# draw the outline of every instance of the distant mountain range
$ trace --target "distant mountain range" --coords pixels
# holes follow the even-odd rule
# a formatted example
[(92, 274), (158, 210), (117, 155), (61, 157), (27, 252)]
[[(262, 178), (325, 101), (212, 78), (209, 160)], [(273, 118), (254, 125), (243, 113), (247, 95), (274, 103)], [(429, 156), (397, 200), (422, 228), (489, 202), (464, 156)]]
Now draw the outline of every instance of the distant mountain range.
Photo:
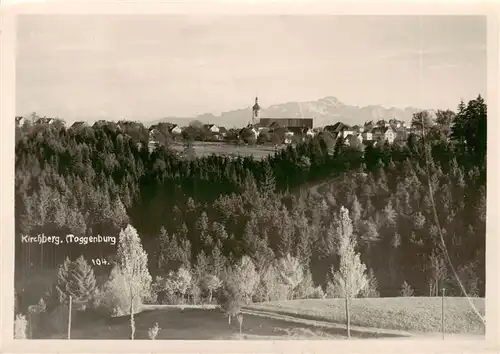
[[(315, 101), (295, 102), (290, 102), (272, 105), (268, 107), (262, 107), (260, 116), (263, 118), (314, 118), (314, 127), (320, 127), (335, 123), (339, 121), (350, 125), (361, 124), (371, 120), (375, 121), (383, 119), (387, 120), (392, 119), (396, 119), (402, 121), (410, 122), (414, 113), (423, 110), (414, 107), (398, 108), (394, 107), (386, 108), (379, 105), (371, 105), (362, 107), (347, 105), (341, 102), (333, 96), (329, 96)], [(208, 124), (214, 124), (228, 128), (244, 126), (251, 121), (252, 113), (250, 105), (249, 107), (221, 113), (219, 116), (207, 113), (193, 117), (167, 117), (147, 122), (146, 125), (153, 125), (162, 122), (168, 122), (184, 126), (195, 120)], [(429, 110), (431, 113), (435, 110)]]

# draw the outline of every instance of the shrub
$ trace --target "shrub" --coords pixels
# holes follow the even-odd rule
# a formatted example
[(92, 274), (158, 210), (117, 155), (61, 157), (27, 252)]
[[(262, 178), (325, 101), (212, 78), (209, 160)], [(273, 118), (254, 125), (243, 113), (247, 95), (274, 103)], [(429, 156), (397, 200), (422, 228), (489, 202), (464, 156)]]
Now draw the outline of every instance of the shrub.
[(158, 302), (158, 295), (152, 291), (149, 291), (144, 297), (143, 299), (143, 303), (146, 304), (157, 304)]
[(14, 290), (14, 313), (17, 313), (19, 310), (19, 298), (18, 294), (16, 290)]
[(308, 298), (315, 299), (323, 299), (327, 296), (326, 295), (321, 286), (317, 286), (312, 293)]
[[(458, 268), (458, 276), (460, 280), (465, 288), (468, 296), (473, 297), (479, 297), (479, 278), (476, 273), (477, 262), (471, 262)], [(462, 295), (462, 291), (459, 286), (454, 284), (456, 288), (456, 293), (461, 296)]]
[(149, 339), (154, 340), (155, 340), (161, 329), (158, 323), (155, 323), (155, 326), (151, 328), (149, 328), (148, 333), (148, 335)]
[(295, 289), (303, 280), (304, 276), (304, 272), (303, 268), (298, 259), (287, 254), (286, 256), (278, 260), (277, 268), (282, 278), (284, 283), (288, 286), (289, 290), (289, 296), (293, 299)]
[(180, 267), (177, 272), (176, 274), (175, 281), (175, 288), (178, 293), (183, 297), (189, 294), (189, 290), (193, 287), (193, 277), (191, 273), (188, 269), (184, 267)]
[(238, 287), (238, 291), (245, 303), (250, 303), (255, 292), (256, 287), (259, 282), (259, 275), (256, 270), (253, 262), (249, 256), (243, 256), (236, 266), (232, 274), (232, 280), (237, 287)]
[(199, 282), (195, 281), (191, 283), (191, 285), (188, 290), (188, 295), (191, 299), (192, 301), (195, 305), (201, 302), (202, 298), (202, 292), (203, 292)]
[(256, 301), (260, 302), (271, 301), (279, 301), (286, 300), (288, 293), (289, 289), (287, 285), (283, 283), (281, 276), (274, 265), (269, 265), (265, 270), (261, 272), (260, 281), (258, 285), (256, 290), (255, 297)]
[[(44, 313), (42, 317), (46, 332), (47, 331), (50, 333), (66, 333), (68, 328), (68, 323), (69, 307), (63, 304), (56, 307), (56, 308), (49, 312)], [(72, 311), (72, 322), (74, 322), (76, 315), (76, 311)]]
[(65, 299), (65, 296), (61, 290), (57, 285), (58, 284), (53, 284), (46, 292), (44, 298), (45, 303), (46, 305), (46, 309), (49, 313), (50, 312), (57, 307), (64, 303)]
[(400, 290), (400, 295), (403, 297), (409, 297), (413, 296), (414, 291), (409, 284), (405, 281), (404, 282)]
[(202, 289), (207, 291), (209, 295), (209, 297), (208, 302), (211, 303), (212, 301), (213, 294), (222, 286), (222, 281), (216, 275), (212, 275), (211, 274), (204, 276), (201, 280), (201, 287)]
[(103, 302), (104, 294), (103, 289), (97, 286), (94, 292), (93, 297), (89, 300), (88, 304), (88, 308), (91, 310), (96, 310), (100, 308), (101, 304), (102, 300)]
[(221, 310), (225, 312), (229, 317), (230, 322), (230, 317), (235, 315), (239, 313), (242, 305), (245, 300), (243, 296), (240, 291), (240, 287), (230, 272), (227, 272), (224, 277), (223, 285), (222, 290), (219, 296), (219, 302), (221, 306)]
[[(123, 275), (116, 266), (111, 272), (109, 280), (105, 283), (102, 297), (100, 301), (100, 307), (103, 312), (111, 316), (121, 316), (130, 314), (130, 296), (127, 284)], [(142, 304), (142, 297), (138, 296), (134, 298), (134, 308), (136, 313), (140, 308)]]
[(31, 313), (39, 313), (46, 312), (47, 308), (46, 302), (45, 302), (44, 298), (40, 298), (39, 302), (35, 305), (31, 305), (28, 307), (28, 311)]
[(192, 274), (189, 269), (182, 267), (175, 272), (170, 271), (164, 283), (165, 297), (168, 298), (167, 302), (174, 304), (181, 303), (185, 303), (189, 296), (197, 296), (197, 290), (194, 283)]
[(27, 337), (27, 329), (28, 323), (25, 316), (21, 314), (17, 314), (15, 319), (14, 326), (14, 338), (17, 339), (26, 339)]
[(326, 298), (342, 298), (343, 296), (342, 290), (337, 287), (336, 288), (334, 284), (332, 281), (328, 281), (327, 284), (325, 294)]
[(380, 294), (378, 290), (378, 282), (376, 278), (372, 269), (369, 270), (367, 277), (367, 281), (364, 288), (360, 292), (359, 296), (365, 298), (375, 298), (380, 297)]
[(304, 276), (301, 282), (297, 286), (294, 291), (294, 298), (298, 299), (317, 298), (321, 298), (323, 294), (321, 287), (315, 287), (312, 277), (311, 273), (308, 269), (304, 272)]
[(165, 288), (165, 279), (161, 276), (156, 276), (154, 280), (151, 285), (151, 292), (155, 293), (156, 294)]
[(42, 336), (45, 332), (47, 326), (45, 325), (46, 317), (47, 307), (46, 303), (42, 297), (37, 304), (32, 305), (28, 306), (28, 330), (30, 338), (38, 338)]

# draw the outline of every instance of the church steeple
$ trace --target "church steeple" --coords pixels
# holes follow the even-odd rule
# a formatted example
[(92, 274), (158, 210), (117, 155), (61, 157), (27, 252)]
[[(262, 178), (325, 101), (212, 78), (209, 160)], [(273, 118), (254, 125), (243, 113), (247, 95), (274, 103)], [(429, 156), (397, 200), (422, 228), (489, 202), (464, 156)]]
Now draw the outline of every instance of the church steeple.
[(252, 125), (254, 125), (259, 122), (260, 118), (260, 107), (258, 103), (258, 97), (255, 98), (255, 103), (252, 109), (253, 113), (252, 118)]

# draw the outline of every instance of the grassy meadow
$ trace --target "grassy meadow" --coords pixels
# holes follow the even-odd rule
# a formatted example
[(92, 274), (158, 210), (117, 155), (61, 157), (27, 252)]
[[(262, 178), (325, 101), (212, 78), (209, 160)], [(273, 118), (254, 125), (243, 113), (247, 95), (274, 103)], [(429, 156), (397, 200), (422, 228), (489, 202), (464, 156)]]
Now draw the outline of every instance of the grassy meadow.
[[(322, 299), (320, 300), (296, 300), (271, 303), (256, 303), (245, 307), (242, 335), (240, 335), (238, 325), (234, 318), (230, 326), (226, 317), (220, 309), (211, 307), (204, 308), (154, 305), (144, 305), (142, 311), (135, 316), (136, 324), (136, 339), (148, 339), (148, 329), (158, 323), (161, 329), (156, 340), (201, 340), (244, 339), (248, 340), (325, 339), (346, 339), (345, 324), (345, 312), (343, 299)], [(386, 338), (405, 339), (440, 336), (441, 325), (440, 298), (413, 298), (402, 298), (354, 299), (351, 310), (352, 326), (351, 332), (353, 338), (362, 339)], [(469, 308), (465, 298), (445, 298), (446, 325), (445, 330), (449, 339), (461, 338), (480, 339), (484, 334), (484, 328)], [(115, 317), (88, 322), (80, 319), (77, 313), (73, 324), (72, 339), (128, 339), (130, 332), (129, 316)], [(475, 304), (484, 314), (484, 299), (475, 299)], [(64, 339), (66, 334), (61, 331), (51, 339)]]
[[(220, 309), (208, 306), (197, 308), (163, 305), (143, 305), (142, 311), (136, 317), (137, 339), (148, 339), (148, 331), (157, 321), (161, 329), (157, 339), (183, 339), (187, 340), (232, 339), (345, 339), (345, 303), (343, 299), (308, 299), (250, 304), (244, 308), (243, 336), (240, 336), (235, 319), (230, 327), (226, 318)], [(380, 338), (441, 335), (441, 297), (393, 297), (391, 298), (358, 298), (352, 300), (351, 309), (352, 337), (357, 338)], [(449, 337), (456, 335), (463, 335), (475, 337), (483, 336), (485, 332), (483, 325), (469, 306), (467, 299), (459, 297), (446, 297), (444, 301), (445, 319), (445, 331)], [(129, 316), (90, 320), (76, 313), (72, 334), (73, 339), (127, 339), (130, 331)], [(23, 298), (26, 303), (34, 305), (51, 283), (55, 282), (56, 274), (52, 271), (38, 272), (36, 277), (20, 278), (16, 285), (17, 290), (24, 289), (24, 294), (29, 294), (30, 298)], [(485, 312), (485, 298), (472, 298), (473, 303), (483, 316)], [(67, 333), (63, 331), (52, 338), (64, 338)], [(101, 276), (97, 276), (97, 282), (101, 284), (105, 281)]]
[[(197, 141), (193, 143), (193, 147), (198, 157), (201, 157), (214, 154), (219, 155), (233, 155), (245, 157), (248, 156), (253, 156), (257, 161), (264, 158), (271, 154), (271, 155), (277, 150), (272, 146), (268, 145), (264, 146), (253, 146), (241, 145), (239, 146), (222, 142), (199, 142)], [(170, 147), (175, 150), (180, 152), (184, 151), (185, 147), (183, 144), (175, 144)]]
[[(397, 298), (385, 298), (353, 299), (351, 305), (351, 324), (356, 326), (406, 331), (414, 333), (441, 333), (441, 297), (399, 297)], [(325, 321), (337, 323), (345, 323), (345, 303), (343, 299), (308, 299), (252, 304), (249, 309), (274, 313), (308, 319)], [(448, 297), (444, 299), (445, 333), (470, 334), (484, 335), (485, 331), (483, 324), (470, 307), (466, 298)], [(481, 298), (474, 298), (473, 303), (483, 316), (485, 312), (485, 300)]]
[[(212, 340), (235, 339), (329, 339), (341, 339), (345, 337), (343, 331), (315, 328), (314, 326), (297, 324), (284, 321), (254, 316), (245, 315), (242, 334), (240, 337), (238, 324), (235, 319), (229, 326), (227, 318), (219, 309), (198, 309), (187, 308), (183, 310), (176, 308), (156, 309), (145, 309), (135, 316), (136, 324), (136, 340), (148, 340), (148, 329), (158, 323), (161, 329), (156, 340)], [(75, 339), (128, 339), (130, 335), (130, 316), (121, 316), (92, 323), (78, 323), (78, 317), (76, 317), (71, 337)], [(52, 337), (52, 339), (64, 339), (67, 334), (62, 332)]]

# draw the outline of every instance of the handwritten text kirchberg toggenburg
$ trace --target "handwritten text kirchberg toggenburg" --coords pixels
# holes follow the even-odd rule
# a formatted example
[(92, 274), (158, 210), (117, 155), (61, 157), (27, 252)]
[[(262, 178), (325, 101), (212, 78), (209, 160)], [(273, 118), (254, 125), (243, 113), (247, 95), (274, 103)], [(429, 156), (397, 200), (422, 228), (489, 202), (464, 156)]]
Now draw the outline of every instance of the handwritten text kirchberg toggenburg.
[(36, 236), (23, 235), (21, 239), (22, 243), (33, 243), (40, 244), (51, 243), (57, 245), (63, 243), (67, 243), (83, 245), (98, 243), (106, 243), (112, 245), (116, 245), (116, 236), (103, 236), (99, 235), (95, 236), (76, 236), (71, 234), (64, 237), (56, 236), (49, 236), (42, 234), (40, 234)]

